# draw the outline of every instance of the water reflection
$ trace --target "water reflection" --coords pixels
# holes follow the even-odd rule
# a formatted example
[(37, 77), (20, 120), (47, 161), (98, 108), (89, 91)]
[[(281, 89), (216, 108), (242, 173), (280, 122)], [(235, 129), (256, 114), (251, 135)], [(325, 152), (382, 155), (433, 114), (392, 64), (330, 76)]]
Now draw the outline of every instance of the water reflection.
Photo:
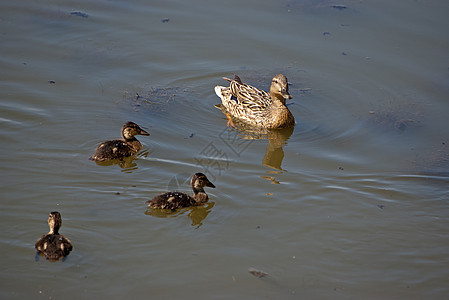
[(214, 105), (223, 112), (231, 121), (227, 123), (232, 127), (229, 127), (236, 130), (240, 133), (238, 134), (242, 139), (251, 140), (268, 139), (268, 144), (262, 162), (263, 165), (277, 170), (282, 170), (282, 163), (284, 156), (283, 146), (286, 145), (288, 140), (294, 131), (294, 127), (282, 129), (273, 129), (271, 130), (263, 128), (256, 128), (240, 121), (238, 119), (230, 117), (226, 112), (226, 110), (222, 104)]
[(196, 228), (198, 228), (203, 224), (202, 222), (208, 215), (212, 210), (212, 209), (215, 205), (215, 202), (209, 202), (205, 204), (206, 205), (191, 208), (189, 213), (188, 216), (192, 221), (192, 226), (196, 226)]
[[(277, 179), (273, 176), (262, 176), (260, 177), (269, 181), (273, 184), (280, 184), (280, 182), (276, 180)], [(280, 174), (283, 172), (277, 172), (269, 171), (266, 173)]]
[(148, 157), (149, 153), (148, 149), (145, 150), (133, 156), (127, 157), (122, 159), (118, 159), (103, 161), (95, 161), (96, 164), (100, 166), (109, 166), (118, 165), (121, 169), (122, 167), (122, 172), (129, 173), (130, 173), (138, 169), (137, 163), (134, 161), (136, 161), (140, 158), (144, 157)]
[(53, 263), (58, 262), (65, 262), (68, 258), (68, 256), (66, 256), (61, 259), (45, 259), (45, 255), (36, 251), (34, 259), (36, 263), (40, 261), (40, 258), (42, 258), (46, 261)]
[(203, 224), (203, 222), (212, 210), (216, 203), (212, 201), (200, 206), (195, 206), (176, 210), (162, 209), (146, 209), (145, 214), (155, 217), (164, 218), (168, 218), (177, 217), (184, 214), (188, 211), (188, 216), (192, 221), (191, 225), (196, 229), (200, 228)]
[(268, 131), (268, 143), (265, 155), (262, 161), (262, 164), (275, 169), (282, 170), (281, 166), (284, 156), (283, 146), (286, 145), (287, 141), (290, 137), (294, 131), (294, 127), (281, 130), (272, 130)]

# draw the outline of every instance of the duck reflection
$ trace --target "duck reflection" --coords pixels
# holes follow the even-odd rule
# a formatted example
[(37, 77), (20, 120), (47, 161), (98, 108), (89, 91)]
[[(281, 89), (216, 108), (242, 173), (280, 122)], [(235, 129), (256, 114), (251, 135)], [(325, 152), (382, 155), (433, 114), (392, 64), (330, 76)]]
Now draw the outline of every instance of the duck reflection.
[[(279, 184), (281, 183), (277, 180), (276, 179), (274, 176), (262, 176), (260, 177), (269, 181), (273, 184)], [(278, 174), (283, 173), (281, 172), (275, 172)], [(267, 172), (270, 173), (275, 173), (273, 172)]]
[(197, 229), (203, 225), (202, 221), (206, 218), (211, 211), (215, 204), (215, 202), (208, 202), (206, 205), (197, 207), (192, 207), (189, 211), (188, 216), (191, 220), (192, 222), (191, 226), (196, 226)]
[(268, 140), (268, 143), (265, 154), (262, 160), (262, 164), (266, 166), (277, 170), (282, 171), (282, 163), (284, 156), (283, 146), (286, 145), (288, 140), (294, 131), (294, 127), (282, 129), (272, 129), (260, 128), (249, 125), (234, 118), (229, 115), (223, 105), (214, 105), (221, 110), (226, 115), (229, 120), (228, 124), (232, 130), (237, 130), (241, 138), (249, 140), (257, 140), (264, 139)]
[(122, 170), (122, 172), (130, 173), (138, 169), (137, 163), (136, 162), (139, 158), (144, 157), (148, 157), (149, 153), (148, 149), (139, 153), (135, 155), (121, 159), (116, 159), (104, 161), (95, 161), (96, 164), (100, 166), (107, 166), (118, 165)]
[(174, 210), (166, 209), (147, 209), (145, 212), (146, 215), (150, 215), (154, 217), (165, 218), (170, 218), (177, 217), (186, 213), (187, 211), (187, 215), (191, 220), (191, 225), (196, 227), (195, 229), (200, 228), (203, 224), (203, 222), (212, 210), (216, 203), (212, 201), (203, 205), (190, 207), (183, 209)]
[(286, 145), (287, 141), (293, 133), (294, 129), (293, 127), (285, 129), (279, 130), (269, 130), (267, 134), (268, 143), (264, 157), (261, 164), (278, 170), (282, 170), (281, 166), (284, 156), (283, 146)]

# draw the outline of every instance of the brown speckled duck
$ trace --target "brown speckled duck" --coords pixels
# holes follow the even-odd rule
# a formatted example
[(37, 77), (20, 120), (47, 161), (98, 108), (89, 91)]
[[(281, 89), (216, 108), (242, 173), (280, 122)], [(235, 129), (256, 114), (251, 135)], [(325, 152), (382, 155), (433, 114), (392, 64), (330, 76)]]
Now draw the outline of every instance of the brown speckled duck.
[(205, 193), (204, 188), (205, 186), (215, 188), (214, 184), (211, 183), (206, 176), (202, 173), (197, 173), (192, 176), (191, 181), (192, 189), (194, 193), (193, 197), (184, 193), (180, 192), (169, 192), (161, 194), (146, 202), (149, 208), (158, 209), (169, 209), (174, 210), (180, 208), (193, 206), (197, 206), (206, 203), (208, 200), (208, 195)]
[(106, 141), (97, 146), (95, 154), (90, 157), (91, 160), (99, 162), (116, 159), (123, 159), (134, 155), (142, 149), (142, 145), (135, 137), (135, 135), (140, 135), (149, 136), (149, 133), (142, 129), (136, 124), (132, 122), (128, 122), (123, 125), (121, 133), (123, 138), (122, 140), (112, 140)]
[(286, 77), (282, 74), (277, 74), (272, 80), (269, 93), (244, 83), (241, 80), (236, 74), (234, 80), (224, 77), (222, 78), (230, 82), (230, 87), (216, 86), (214, 91), (221, 99), (223, 105), (226, 109), (229, 116), (254, 126), (270, 129), (277, 129), (293, 127), (295, 124), (295, 119), (289, 110), (286, 105), (286, 99), (292, 98), (288, 91), (288, 82)]
[(58, 233), (62, 223), (62, 219), (60, 213), (56, 211), (54, 211), (49, 214), (48, 223), (50, 230), (48, 234), (44, 235), (36, 242), (35, 247), (38, 253), (43, 256), (48, 260), (52, 261), (56, 261), (68, 255), (72, 251), (73, 247), (69, 239)]

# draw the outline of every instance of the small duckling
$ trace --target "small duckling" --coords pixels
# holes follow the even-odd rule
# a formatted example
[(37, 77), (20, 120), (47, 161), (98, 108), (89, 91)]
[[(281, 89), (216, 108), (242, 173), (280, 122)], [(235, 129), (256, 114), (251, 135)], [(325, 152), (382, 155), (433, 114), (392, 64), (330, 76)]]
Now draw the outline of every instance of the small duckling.
[(161, 194), (146, 202), (149, 208), (168, 209), (174, 210), (180, 208), (192, 206), (197, 206), (206, 203), (208, 200), (208, 195), (205, 193), (204, 188), (205, 186), (215, 188), (214, 184), (211, 183), (206, 176), (202, 173), (195, 173), (191, 179), (191, 183), (192, 189), (194, 193), (193, 197), (184, 193), (180, 192), (169, 192)]
[(90, 161), (91, 160), (99, 162), (116, 159), (122, 159), (134, 155), (142, 149), (142, 145), (135, 137), (135, 135), (140, 135), (149, 136), (150, 134), (141, 128), (136, 124), (132, 122), (126, 122), (122, 128), (121, 133), (124, 140), (112, 140), (106, 141), (97, 146), (95, 154), (90, 157)]
[(69, 239), (66, 238), (58, 232), (62, 224), (62, 219), (60, 213), (56, 211), (54, 211), (49, 214), (48, 223), (50, 230), (48, 234), (44, 235), (36, 242), (35, 247), (39, 255), (45, 256), (47, 260), (56, 261), (68, 255), (72, 251), (73, 247)]

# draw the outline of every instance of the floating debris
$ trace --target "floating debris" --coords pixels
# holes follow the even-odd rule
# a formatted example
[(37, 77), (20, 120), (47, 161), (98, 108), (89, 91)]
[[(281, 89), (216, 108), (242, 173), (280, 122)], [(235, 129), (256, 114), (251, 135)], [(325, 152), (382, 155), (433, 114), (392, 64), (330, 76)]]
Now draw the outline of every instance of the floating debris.
[(333, 5), (330, 7), (340, 10), (346, 9), (348, 7), (345, 5)]
[(77, 11), (73, 11), (75, 12), (70, 12), (70, 15), (78, 16), (84, 18), (88, 18), (88, 14), (83, 12)]
[(149, 110), (147, 109), (162, 111), (167, 111), (169, 106), (170, 102), (174, 101), (179, 96), (180, 98), (187, 97), (189, 92), (184, 89), (167, 87), (169, 88), (156, 88), (154, 87), (147, 91), (138, 91), (124, 95), (125, 102), (133, 106), (135, 111), (143, 109)]
[(163, 18), (165, 19), (161, 19), (162, 24), (163, 23), (166, 23), (170, 21), (170, 19), (168, 18)]
[(57, 83), (53, 80), (48, 80), (48, 83), (53, 84)]
[(268, 275), (269, 274), (263, 271), (259, 270), (258, 270), (252, 267), (251, 266), (248, 270), (248, 272), (252, 274), (254, 276), (258, 278), (260, 278), (264, 277)]

